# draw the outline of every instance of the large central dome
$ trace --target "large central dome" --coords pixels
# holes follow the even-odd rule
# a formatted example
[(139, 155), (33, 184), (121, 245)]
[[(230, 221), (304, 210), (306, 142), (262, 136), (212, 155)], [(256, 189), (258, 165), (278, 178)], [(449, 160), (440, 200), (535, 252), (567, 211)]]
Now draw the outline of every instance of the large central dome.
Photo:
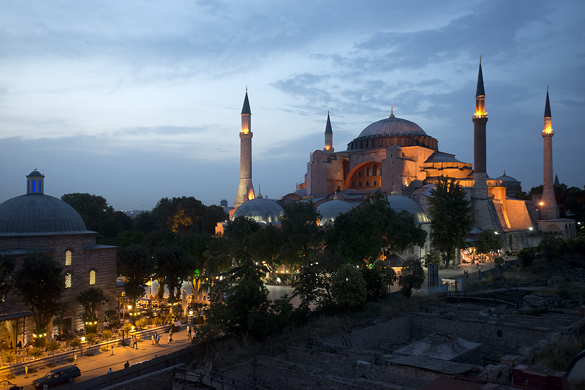
[(73, 207), (59, 199), (43, 194), (27, 194), (10, 199), (0, 205), (0, 236), (31, 235), (76, 234), (89, 233), (82, 219)]
[(423, 129), (415, 123), (404, 119), (393, 117), (389, 117), (389, 118), (378, 121), (369, 125), (360, 133), (359, 137), (363, 137), (379, 135), (386, 136), (425, 136), (427, 135)]

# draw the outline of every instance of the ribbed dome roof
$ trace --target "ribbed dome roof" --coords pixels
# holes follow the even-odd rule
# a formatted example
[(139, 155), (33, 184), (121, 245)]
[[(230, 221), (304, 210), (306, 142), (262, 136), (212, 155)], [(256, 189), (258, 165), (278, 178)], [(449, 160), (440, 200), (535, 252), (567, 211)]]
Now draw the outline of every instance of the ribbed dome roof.
[(73, 207), (59, 199), (46, 195), (37, 193), (19, 196), (8, 200), (0, 205), (0, 236), (31, 235), (74, 234), (88, 233), (83, 220)]
[(232, 217), (232, 220), (238, 217), (247, 217), (253, 219), (258, 223), (271, 224), (276, 224), (280, 223), (280, 219), (284, 212), (283, 208), (272, 200), (259, 197), (251, 200), (247, 201), (237, 208)]
[(322, 226), (328, 222), (332, 222), (336, 219), (339, 214), (345, 213), (351, 210), (353, 206), (347, 202), (342, 200), (337, 199), (333, 199), (322, 204), (317, 207), (317, 211), (321, 214), (320, 225)]
[(416, 224), (429, 223), (431, 222), (420, 206), (417, 202), (412, 199), (399, 195), (389, 195), (387, 198), (390, 203), (390, 207), (395, 211), (399, 213), (404, 210), (408, 212), (413, 215)]
[(422, 128), (415, 123), (401, 118), (390, 117), (371, 124), (364, 129), (360, 134), (358, 138), (377, 135), (396, 136), (416, 135), (421, 136), (425, 136), (427, 135)]

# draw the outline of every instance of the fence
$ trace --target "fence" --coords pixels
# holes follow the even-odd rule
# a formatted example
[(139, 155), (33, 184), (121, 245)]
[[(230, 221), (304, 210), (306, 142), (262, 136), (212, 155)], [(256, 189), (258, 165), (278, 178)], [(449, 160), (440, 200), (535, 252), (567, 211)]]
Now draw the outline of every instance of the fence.
[(118, 384), (158, 371), (181, 364), (188, 364), (193, 360), (196, 352), (195, 346), (190, 346), (181, 350), (143, 362), (133, 365), (129, 368), (104, 375), (81, 382), (76, 387), (76, 389), (86, 390), (99, 389)]
[[(80, 347), (62, 352), (56, 353), (52, 355), (33, 360), (28, 360), (14, 363), (10, 366), (5, 366), (0, 369), (0, 375), (6, 375), (10, 373), (17, 375), (25, 374), (25, 367), (34, 368), (40, 366), (45, 366), (50, 363), (58, 365), (71, 361), (77, 356), (80, 356), (84, 354), (95, 355), (99, 353), (102, 347), (107, 347), (109, 348), (114, 345), (122, 345), (123, 341), (128, 342), (128, 337), (120, 339), (115, 339), (110, 341), (92, 345), (82, 344)], [(140, 338), (147, 341), (155, 332), (162, 333), (168, 333), (169, 325), (144, 330), (134, 333)], [(27, 357), (21, 357), (24, 359)]]

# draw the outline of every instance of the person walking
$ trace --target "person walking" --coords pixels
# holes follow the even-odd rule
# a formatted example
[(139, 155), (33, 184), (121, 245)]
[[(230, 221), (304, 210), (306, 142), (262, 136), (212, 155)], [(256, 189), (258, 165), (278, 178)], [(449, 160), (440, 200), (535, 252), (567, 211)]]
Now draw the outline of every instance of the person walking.
[(168, 342), (169, 344), (173, 342), (172, 337), (173, 332), (172, 329), (169, 329), (168, 338)]

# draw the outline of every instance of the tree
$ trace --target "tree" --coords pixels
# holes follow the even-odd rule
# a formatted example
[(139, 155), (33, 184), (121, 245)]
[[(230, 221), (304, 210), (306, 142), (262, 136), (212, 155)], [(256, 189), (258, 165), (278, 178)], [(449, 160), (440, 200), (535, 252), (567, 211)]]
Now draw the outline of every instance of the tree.
[(279, 264), (277, 264), (283, 242), (280, 228), (272, 225), (268, 225), (255, 233), (251, 238), (251, 249), (253, 257), (267, 266), (268, 270), (273, 276)]
[(434, 249), (432, 249), (424, 256), (425, 262), (425, 266), (435, 265), (439, 265), (441, 262), (441, 253)]
[(227, 219), (227, 215), (220, 206), (206, 206), (201, 202), (193, 197), (182, 197), (180, 198), (162, 198), (152, 210), (152, 217), (160, 229), (166, 228), (171, 230), (176, 233), (185, 233), (191, 231), (198, 233), (206, 232), (210, 234), (214, 234), (216, 223)]
[(193, 257), (186, 252), (183, 248), (175, 245), (170, 245), (166, 246), (162, 246), (156, 249), (154, 257), (156, 262), (155, 275), (160, 285), (167, 285), (171, 299), (174, 300), (175, 296), (180, 292), (180, 288), (184, 282), (192, 275), (197, 265)]
[(46, 343), (46, 347), (47, 351), (51, 353), (53, 357), (53, 365), (54, 363), (54, 352), (60, 348), (60, 343), (56, 340), (50, 340)]
[(479, 254), (487, 254), (493, 251), (495, 252), (503, 247), (503, 240), (502, 236), (497, 233), (496, 231), (492, 230), (486, 230), (480, 234), (476, 248)]
[(53, 316), (58, 313), (61, 306), (60, 302), (65, 288), (65, 280), (62, 273), (62, 267), (54, 260), (50, 257), (44, 254), (34, 253), (30, 253), (24, 256), (22, 264), (20, 268), (16, 270), (13, 276), (13, 285), (18, 295), (20, 295), (25, 303), (30, 309), (32, 313), (36, 324), (35, 333), (44, 333)]
[(113, 206), (108, 205), (106, 199), (101, 196), (93, 195), (86, 193), (72, 193), (68, 194), (64, 194), (60, 199), (72, 206), (80, 215), (84, 221), (87, 229), (99, 231), (99, 224), (103, 221), (112, 219), (114, 212)]
[(113, 334), (111, 330), (107, 329), (106, 329), (102, 332), (102, 336), (106, 341), (107, 342), (106, 347), (107, 348), (109, 349), (109, 341), (111, 338)]
[(545, 257), (548, 262), (551, 262), (559, 257), (560, 242), (562, 242), (562, 239), (558, 239), (552, 235), (546, 235), (541, 241), (538, 247), (538, 249)]
[(129, 337), (129, 333), (132, 329), (133, 325), (129, 323), (125, 323), (122, 327), (121, 329), (123, 333), (123, 336), (122, 345), (125, 345), (125, 335)]
[(361, 307), (365, 302), (367, 297), (366, 282), (359, 269), (357, 269), (354, 265), (346, 264), (339, 269), (333, 278), (332, 289), (332, 295), (337, 305), (341, 309), (355, 309)]
[(399, 277), (399, 284), (402, 289), (402, 295), (407, 298), (410, 298), (414, 289), (419, 289), (423, 284), (425, 280), (425, 275), (424, 270), (420, 262), (416, 260), (408, 260), (403, 263), (400, 279)]
[(395, 273), (393, 269), (386, 266), (385, 262), (382, 260), (377, 260), (375, 263), (369, 266), (363, 266), (361, 270), (366, 284), (367, 296), (368, 300), (376, 300), (387, 296), (390, 287), (393, 283), (392, 281), (395, 275)]
[(15, 268), (15, 264), (14, 260), (12, 256), (8, 256), (0, 255), (0, 302), (3, 301), (6, 295), (10, 290), (11, 286), (9, 282), (9, 278)]
[(471, 207), (462, 188), (456, 180), (447, 178), (441, 176), (436, 185), (436, 188), (431, 190), (429, 214), (432, 224), (433, 233), (432, 240), (433, 245), (442, 255), (446, 263), (455, 256), (455, 249), (465, 247), (465, 240), (472, 229), (474, 223), (471, 217)]
[(504, 258), (498, 256), (494, 259), (494, 263), (495, 267), (499, 269), (503, 266), (505, 262)]
[(97, 329), (97, 315), (98, 307), (109, 301), (109, 300), (100, 288), (91, 287), (80, 292), (76, 297), (77, 302), (83, 307), (82, 317), (84, 322), (86, 323), (86, 331), (89, 333), (95, 333)]
[(521, 264), (524, 268), (532, 266), (533, 263), (536, 257), (537, 249), (538, 248), (524, 248), (518, 252), (517, 257), (521, 260)]
[(144, 284), (149, 281), (155, 270), (155, 261), (153, 257), (149, 255), (147, 248), (143, 245), (133, 245), (118, 250), (118, 260), (117, 267), (119, 276), (124, 276), (128, 279), (124, 287), (126, 296), (133, 302), (144, 294), (145, 290)]
[(343, 261), (361, 265), (364, 261), (369, 264), (374, 263), (380, 255), (381, 248), (388, 247), (391, 252), (402, 251), (414, 245), (423, 246), (426, 238), (426, 232), (415, 224), (414, 216), (405, 211), (398, 213), (393, 210), (385, 193), (381, 191), (377, 191), (368, 196), (364, 203), (346, 213), (339, 215), (335, 220), (332, 228), (327, 231), (326, 238), (327, 253), (335, 252)]
[(281, 226), (283, 241), (281, 252), (282, 258), (292, 267), (300, 263), (307, 263), (313, 261), (317, 252), (321, 249), (322, 241), (322, 232), (318, 225), (318, 221), (321, 216), (311, 201), (307, 202), (294, 202), (285, 206), (285, 213), (281, 219)]

